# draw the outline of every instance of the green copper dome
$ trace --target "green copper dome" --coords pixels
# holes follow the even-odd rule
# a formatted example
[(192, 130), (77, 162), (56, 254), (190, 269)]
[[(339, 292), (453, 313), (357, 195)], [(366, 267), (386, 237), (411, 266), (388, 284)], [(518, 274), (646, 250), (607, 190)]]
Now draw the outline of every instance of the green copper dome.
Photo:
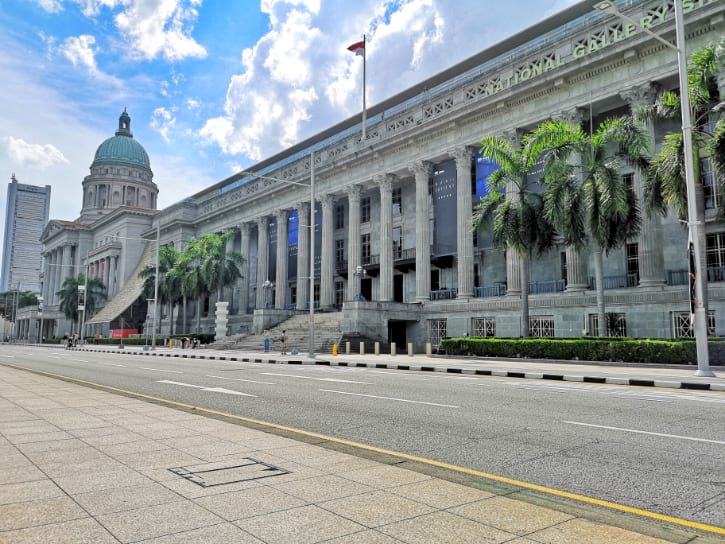
[(122, 164), (144, 168), (150, 170), (150, 163), (148, 155), (143, 146), (134, 139), (130, 129), (130, 117), (125, 110), (119, 118), (119, 127), (114, 136), (104, 141), (98, 148), (95, 155), (92, 167), (102, 163), (107, 164), (111, 163), (118, 164)]

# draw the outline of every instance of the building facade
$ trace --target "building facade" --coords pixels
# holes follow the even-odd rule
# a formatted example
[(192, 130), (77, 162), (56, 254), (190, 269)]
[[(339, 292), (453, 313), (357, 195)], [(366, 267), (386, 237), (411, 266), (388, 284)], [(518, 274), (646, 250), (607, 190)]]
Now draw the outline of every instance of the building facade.
[[(230, 307), (228, 334), (242, 333), (279, 323), (309, 308), (310, 301), (325, 312), (338, 311), (341, 331), (385, 342), (412, 343), (418, 348), (447, 336), (518, 336), (522, 333), (520, 259), (512, 252), (492, 244), (490, 233), (470, 229), (470, 217), (494, 166), (478, 154), (479, 141), (489, 133), (517, 141), (544, 120), (563, 117), (587, 126), (653, 101), (658, 91), (677, 88), (677, 54), (636, 26), (594, 9), (595, 1), (582, 2), (369, 109), (364, 140), (359, 117), (352, 118), (157, 213), (149, 193), (144, 207), (114, 208), (129, 196), (106, 178), (105, 166), (95, 162), (84, 184), (84, 212), (74, 225), (51, 224), (43, 239), (51, 263), (65, 263), (65, 247), (76, 239), (86, 241), (68, 254), (71, 263), (87, 253), (89, 262), (110, 264), (117, 290), (107, 308), (128, 304), (135, 273), (148, 256), (148, 246), (132, 255), (121, 253), (119, 224), (134, 224), (137, 238), (153, 239), (159, 226), (162, 243), (180, 247), (201, 234), (234, 229), (235, 236), (228, 247), (244, 256), (243, 277), (221, 295)], [(644, 217), (642, 233), (605, 258), (604, 287), (610, 330), (635, 337), (671, 337), (690, 334), (687, 264), (687, 231), (672, 213), (664, 217)], [(561, 245), (529, 263), (530, 331), (538, 336), (578, 336), (598, 330), (592, 254)], [(707, 293), (711, 334), (725, 335), (725, 226), (715, 210), (719, 195), (706, 157), (701, 166), (706, 223)], [(684, 0), (688, 53), (719, 40), (725, 27), (725, 3), (714, 0)], [(666, 0), (624, 0), (616, 3), (627, 16), (667, 39), (674, 39), (673, 3)], [(213, 332), (215, 294), (174, 314), (164, 309), (159, 332), (177, 331), (183, 321), (191, 331)], [(660, 149), (665, 133), (679, 131), (679, 123), (651, 122), (648, 126), (653, 154)], [(642, 197), (640, 173), (622, 168), (636, 195)], [(91, 327), (114, 328), (105, 309), (91, 320)], [(725, 71), (720, 67), (718, 91), (725, 98)], [(45, 282), (61, 283), (46, 266)], [(147, 180), (133, 177), (141, 190)], [(314, 176), (315, 189), (311, 199), (309, 185)], [(310, 290), (310, 264), (315, 274)]]
[(40, 293), (39, 275), (41, 270), (42, 245), (40, 237), (49, 217), (51, 190), (50, 184), (43, 187), (19, 183), (14, 174), (8, 186), (2, 263), (2, 273), (0, 277), (0, 290), (20, 289)]

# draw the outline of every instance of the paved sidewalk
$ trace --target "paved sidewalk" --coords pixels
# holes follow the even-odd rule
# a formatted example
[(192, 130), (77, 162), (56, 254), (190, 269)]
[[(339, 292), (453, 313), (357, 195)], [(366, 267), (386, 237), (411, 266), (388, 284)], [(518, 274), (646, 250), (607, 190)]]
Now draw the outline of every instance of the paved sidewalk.
[(313, 359), (306, 354), (291, 355), (233, 350), (162, 348), (144, 351), (142, 346), (128, 346), (121, 350), (117, 347), (88, 345), (77, 349), (91, 351), (121, 352), (138, 355), (261, 362), (277, 364), (328, 364), (332, 366), (360, 366), (401, 370), (432, 371), (455, 373), (500, 376), (512, 378), (543, 379), (639, 386), (725, 391), (725, 367), (719, 366), (711, 367), (717, 377), (699, 377), (694, 375), (696, 366), (663, 366), (626, 363), (583, 363), (571, 361), (524, 360), (512, 359), (493, 359), (469, 357), (406, 355), (341, 354), (337, 356), (319, 354)]
[[(284, 543), (377, 544), (408, 543), (615, 544), (712, 543), (720, 540), (649, 520), (643, 521), (612, 512), (494, 484), (478, 478), (458, 476), (463, 485), (435, 477), (435, 468), (410, 470), (225, 421), (0, 365), (0, 542), (54, 544), (139, 542), (161, 544), (221, 543)], [(641, 532), (618, 528), (618, 523)]]

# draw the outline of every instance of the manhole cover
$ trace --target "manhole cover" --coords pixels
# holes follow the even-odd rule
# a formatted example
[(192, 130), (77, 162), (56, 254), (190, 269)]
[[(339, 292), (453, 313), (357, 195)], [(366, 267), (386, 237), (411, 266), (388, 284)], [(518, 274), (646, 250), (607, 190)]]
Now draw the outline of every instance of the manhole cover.
[(210, 487), (260, 479), (287, 474), (290, 471), (250, 458), (243, 458), (239, 461), (210, 463), (167, 469), (172, 472), (202, 487)]

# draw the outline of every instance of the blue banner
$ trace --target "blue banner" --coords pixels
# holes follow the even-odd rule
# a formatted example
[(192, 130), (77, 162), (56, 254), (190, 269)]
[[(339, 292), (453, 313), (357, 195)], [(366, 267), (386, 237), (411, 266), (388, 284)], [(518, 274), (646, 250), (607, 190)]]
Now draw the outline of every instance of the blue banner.
[(455, 255), (457, 248), (457, 223), (455, 219), (457, 215), (457, 181), (455, 160), (450, 160), (434, 165), (432, 194), (434, 219), (433, 242), (433, 256)]
[[(488, 188), (489, 179), (490, 175), (498, 169), (498, 165), (478, 152), (476, 155), (476, 171), (475, 175), (476, 183), (476, 190), (475, 199), (473, 206), (475, 207), (481, 199), (489, 194)], [(477, 232), (477, 247), (480, 249), (488, 249), (493, 247), (493, 233), (491, 227), (480, 227)]]
[(297, 249), (299, 229), (299, 218), (297, 210), (291, 210), (288, 214), (288, 280), (294, 280), (297, 276)]

